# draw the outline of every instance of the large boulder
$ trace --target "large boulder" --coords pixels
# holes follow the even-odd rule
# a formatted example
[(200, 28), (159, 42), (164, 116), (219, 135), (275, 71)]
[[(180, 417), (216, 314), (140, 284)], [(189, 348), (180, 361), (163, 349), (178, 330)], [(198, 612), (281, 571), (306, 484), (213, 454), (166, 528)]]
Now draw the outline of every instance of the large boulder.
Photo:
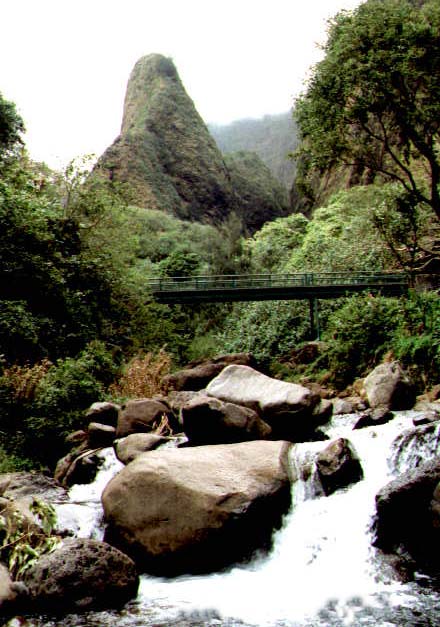
[(413, 384), (398, 362), (388, 362), (378, 365), (364, 380), (363, 385), (368, 402), (371, 408), (385, 407), (391, 410), (403, 410), (413, 408), (415, 401), (415, 388)]
[(200, 395), (189, 402), (182, 408), (183, 429), (191, 445), (232, 443), (260, 439), (267, 439), (270, 435), (272, 430), (270, 426), (262, 420), (256, 412), (249, 408), (231, 403), (227, 403), (215, 398), (204, 395)]
[(267, 376), (247, 366), (232, 365), (225, 368), (206, 388), (207, 394), (223, 401), (245, 406), (255, 409), (272, 428), (272, 437), (276, 439), (283, 439), (296, 442), (312, 439), (314, 430), (317, 426), (325, 423), (331, 414), (332, 408), (330, 401), (323, 400), (309, 389), (301, 385), (281, 381)]
[(331, 494), (338, 489), (343, 488), (362, 479), (363, 477), (363, 471), (359, 460), (350, 442), (345, 438), (338, 438), (330, 444), (318, 454), (316, 462), (319, 477), (325, 494), (327, 495)]
[(438, 525), (437, 510), (438, 485), (440, 481), (440, 461), (436, 460), (409, 471), (405, 472), (382, 488), (376, 497), (375, 537), (374, 542), (375, 546), (389, 553), (395, 552), (402, 555), (406, 555), (415, 560), (419, 567), (438, 573), (440, 568), (440, 555), (438, 550), (440, 539), (440, 529)]
[(135, 564), (130, 558), (115, 548), (101, 541), (86, 539), (70, 539), (65, 541), (53, 551), (40, 557), (25, 573), (23, 580), (27, 588), (29, 609), (51, 613), (84, 610), (92, 608), (107, 608), (121, 606), (136, 595), (139, 581)]
[(132, 433), (145, 432), (151, 432), (157, 430), (161, 425), (165, 425), (167, 432), (179, 430), (178, 422), (167, 404), (162, 401), (149, 398), (142, 398), (128, 401), (123, 407), (119, 415), (116, 433), (116, 439), (126, 437)]
[(142, 570), (152, 573), (171, 576), (183, 573), (211, 572), (248, 557), (256, 549), (269, 548), (273, 530), (280, 526), (282, 517), (290, 505), (290, 488), (288, 454), (290, 446), (287, 442), (256, 441), (235, 444), (152, 451), (138, 457), (124, 468), (109, 482), (102, 495), (106, 524), (105, 539), (133, 557)]
[(217, 376), (226, 366), (234, 364), (239, 365), (246, 365), (255, 368), (256, 364), (255, 360), (251, 354), (247, 353), (235, 353), (215, 357), (209, 360), (204, 360), (200, 362), (193, 362), (183, 369), (165, 377), (163, 382), (166, 388), (177, 391), (196, 391), (203, 390), (213, 378)]

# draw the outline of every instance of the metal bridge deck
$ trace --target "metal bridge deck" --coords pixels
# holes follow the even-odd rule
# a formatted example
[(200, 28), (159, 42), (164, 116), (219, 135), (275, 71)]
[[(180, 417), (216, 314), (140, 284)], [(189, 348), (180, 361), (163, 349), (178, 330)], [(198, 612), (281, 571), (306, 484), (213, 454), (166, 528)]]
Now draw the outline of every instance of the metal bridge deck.
[(403, 273), (379, 273), (367, 272), (347, 273), (334, 273), (261, 274), (245, 275), (200, 276), (190, 277), (173, 277), (149, 279), (148, 284), (155, 299), (159, 302), (168, 304), (179, 303), (227, 302), (238, 301), (276, 300), (331, 299), (365, 291), (390, 296), (400, 296), (408, 291), (408, 276)]

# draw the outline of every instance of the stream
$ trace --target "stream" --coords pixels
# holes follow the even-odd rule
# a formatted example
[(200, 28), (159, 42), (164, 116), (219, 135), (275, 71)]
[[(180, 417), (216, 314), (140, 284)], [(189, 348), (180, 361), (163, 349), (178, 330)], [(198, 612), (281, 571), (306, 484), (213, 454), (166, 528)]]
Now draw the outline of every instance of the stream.
[[(327, 428), (329, 438), (348, 437), (359, 456), (364, 472), (364, 480), (328, 496), (324, 496), (317, 476), (313, 471), (307, 481), (297, 481), (292, 488), (292, 506), (280, 530), (275, 533), (272, 552), (268, 555), (257, 555), (252, 562), (216, 574), (165, 579), (142, 575), (137, 598), (118, 611), (92, 612), (55, 619), (45, 617), (15, 618), (6, 623), (7, 627), (192, 627), (200, 626), (291, 627), (342, 627), (346, 626), (403, 627), (440, 626), (440, 597), (438, 584), (419, 572), (411, 583), (402, 583), (381, 555), (371, 544), (372, 534), (371, 523), (375, 508), (375, 496), (380, 488), (400, 473), (434, 457), (439, 449), (440, 424), (424, 438), (401, 440), (400, 434), (411, 428), (415, 412), (396, 412), (394, 419), (385, 425), (353, 430), (357, 415), (336, 417)], [(102, 452), (104, 461), (94, 483), (89, 485), (76, 485), (70, 491), (70, 503), (57, 507), (60, 524), (70, 527), (77, 536), (102, 538), (103, 529), (100, 495), (109, 478), (123, 466), (113, 456), (113, 448)], [(314, 442), (294, 445), (290, 463), (300, 465), (329, 442)]]

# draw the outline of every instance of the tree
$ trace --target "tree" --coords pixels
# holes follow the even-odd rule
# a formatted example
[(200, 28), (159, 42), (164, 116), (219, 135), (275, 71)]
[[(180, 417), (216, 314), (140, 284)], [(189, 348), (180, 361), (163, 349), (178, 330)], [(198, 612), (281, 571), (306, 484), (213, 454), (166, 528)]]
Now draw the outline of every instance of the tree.
[(314, 67), (306, 92), (297, 99), (295, 112), (301, 135), (302, 147), (300, 152), (308, 165), (308, 172), (328, 172), (337, 164), (349, 165), (399, 183), (404, 194), (410, 195), (415, 203), (423, 203), (429, 207), (436, 219), (440, 222), (440, 158), (439, 149), (440, 101), (440, 3), (436, 0), (368, 0), (352, 12), (341, 12), (330, 22), (328, 39), (324, 48), (325, 58)]
[(10, 150), (16, 146), (22, 144), (21, 133), (24, 132), (24, 123), (20, 116), (18, 115), (14, 104), (4, 99), (0, 92), (0, 159), (4, 153)]

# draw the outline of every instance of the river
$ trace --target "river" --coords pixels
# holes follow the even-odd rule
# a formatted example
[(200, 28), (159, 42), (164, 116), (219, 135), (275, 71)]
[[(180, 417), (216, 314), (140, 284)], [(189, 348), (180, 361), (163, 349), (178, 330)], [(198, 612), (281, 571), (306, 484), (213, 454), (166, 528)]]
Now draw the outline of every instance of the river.
[[(204, 576), (163, 579), (142, 575), (138, 596), (120, 611), (92, 612), (55, 619), (44, 617), (17, 617), (7, 622), (7, 627), (192, 627), (200, 626), (293, 627), (343, 627), (347, 626), (402, 627), (432, 627), (440, 625), (440, 597), (437, 584), (422, 573), (417, 573), (415, 580), (408, 583), (401, 582), (381, 554), (372, 545), (372, 519), (375, 509), (375, 496), (379, 489), (399, 473), (435, 457), (438, 452), (440, 425), (423, 438), (402, 440), (399, 435), (412, 427), (413, 412), (396, 412), (393, 420), (385, 425), (354, 430), (355, 415), (334, 418), (327, 431), (330, 438), (347, 437), (352, 443), (360, 459), (364, 472), (364, 480), (328, 496), (323, 496), (319, 481), (313, 473), (306, 482), (296, 482), (292, 488), (292, 507), (280, 531), (275, 534), (272, 552), (268, 555), (257, 555), (251, 563), (234, 567), (225, 572)], [(59, 515), (65, 525), (67, 520), (76, 533), (83, 537), (100, 537), (102, 533), (100, 494), (109, 479), (121, 466), (112, 453), (112, 448), (104, 452), (105, 461), (94, 483), (87, 486), (74, 486), (70, 492), (71, 505), (62, 505)], [(317, 442), (294, 445), (291, 464), (298, 464), (328, 443)]]

